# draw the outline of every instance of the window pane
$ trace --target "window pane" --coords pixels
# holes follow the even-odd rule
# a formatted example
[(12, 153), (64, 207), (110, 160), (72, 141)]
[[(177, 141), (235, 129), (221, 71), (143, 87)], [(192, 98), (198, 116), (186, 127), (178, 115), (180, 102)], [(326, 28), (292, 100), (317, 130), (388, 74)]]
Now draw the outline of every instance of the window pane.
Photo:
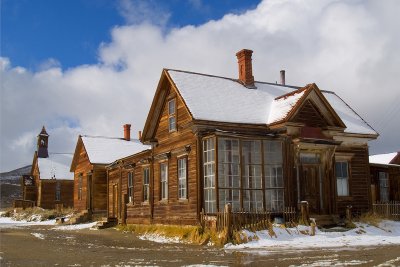
[(335, 164), (335, 168), (337, 183), (337, 195), (340, 196), (348, 196), (349, 194), (349, 185), (348, 167), (348, 163), (346, 162), (336, 162)]
[(185, 158), (183, 158), (178, 160), (178, 182), (179, 180), (178, 189), (178, 197), (182, 199), (185, 198), (187, 198), (187, 192), (186, 194), (187, 188), (186, 190), (187, 184), (187, 176), (186, 178), (187, 172), (186, 166), (187, 162), (187, 159)]
[(204, 175), (203, 179), (204, 185), (204, 208), (206, 213), (216, 213), (215, 180), (215, 166), (214, 157), (215, 149), (214, 145), (215, 143), (214, 138), (203, 139), (203, 165)]
[(168, 108), (169, 115), (175, 114), (175, 99), (173, 99), (169, 101), (169, 110)]

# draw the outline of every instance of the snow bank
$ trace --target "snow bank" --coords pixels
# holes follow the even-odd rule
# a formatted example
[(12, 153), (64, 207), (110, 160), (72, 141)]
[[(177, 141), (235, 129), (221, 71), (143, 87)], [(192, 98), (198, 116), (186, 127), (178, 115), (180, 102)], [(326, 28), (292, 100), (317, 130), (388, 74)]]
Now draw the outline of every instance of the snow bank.
[(51, 229), (56, 230), (76, 230), (87, 229), (92, 227), (96, 225), (98, 223), (96, 222), (90, 222), (92, 223), (87, 223), (71, 225), (67, 225), (57, 226)]
[(54, 225), (56, 224), (55, 220), (49, 220), (41, 221), (31, 220), (29, 221), (25, 220), (21, 220), (17, 221), (10, 217), (0, 217), (0, 228), (11, 228), (27, 226), (40, 225)]
[(43, 234), (37, 233), (32, 233), (30, 234), (36, 237), (36, 238), (44, 240), (45, 238)]
[(167, 237), (162, 235), (156, 234), (144, 234), (137, 237), (140, 238), (138, 239), (152, 241), (158, 243), (184, 243), (177, 237)]
[(311, 236), (307, 233), (310, 227), (301, 226), (296, 228), (286, 228), (276, 225), (273, 229), (276, 235), (273, 237), (270, 236), (267, 230), (252, 232), (245, 230), (241, 233), (243, 237), (247, 236), (250, 241), (244, 244), (234, 245), (230, 243), (225, 245), (225, 249), (237, 249), (254, 248), (252, 249), (267, 248), (273, 249), (282, 248), (292, 248), (296, 249), (315, 248), (328, 248), (345, 247), (377, 245), (387, 245), (400, 244), (400, 222), (383, 220), (377, 227), (371, 225), (360, 223), (356, 223), (356, 228), (347, 231), (333, 232), (324, 232), (317, 229), (315, 236)]

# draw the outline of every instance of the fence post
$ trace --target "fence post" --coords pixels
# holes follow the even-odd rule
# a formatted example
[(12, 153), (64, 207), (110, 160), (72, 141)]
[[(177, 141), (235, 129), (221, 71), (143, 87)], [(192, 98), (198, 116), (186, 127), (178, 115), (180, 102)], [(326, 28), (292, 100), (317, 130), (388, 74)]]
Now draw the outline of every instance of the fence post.
[(353, 206), (349, 205), (346, 207), (346, 218), (347, 222), (351, 222), (352, 220), (352, 207)]
[(231, 204), (230, 203), (226, 203), (224, 209), (226, 219), (226, 223), (225, 227), (226, 227), (227, 236), (230, 238), (232, 235), (232, 219), (231, 212), (232, 212), (231, 208)]
[(309, 205), (307, 201), (301, 201), (301, 215), (302, 221), (304, 224), (308, 226), (309, 224)]

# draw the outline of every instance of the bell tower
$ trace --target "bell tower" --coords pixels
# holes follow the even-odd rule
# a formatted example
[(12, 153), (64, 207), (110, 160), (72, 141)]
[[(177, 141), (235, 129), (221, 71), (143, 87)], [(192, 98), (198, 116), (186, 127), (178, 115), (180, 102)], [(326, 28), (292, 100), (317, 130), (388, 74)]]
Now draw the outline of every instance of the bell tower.
[(37, 137), (37, 149), (38, 157), (41, 158), (47, 158), (49, 157), (48, 150), (48, 140), (49, 136), (44, 126), (43, 126), (41, 131), (39, 135)]

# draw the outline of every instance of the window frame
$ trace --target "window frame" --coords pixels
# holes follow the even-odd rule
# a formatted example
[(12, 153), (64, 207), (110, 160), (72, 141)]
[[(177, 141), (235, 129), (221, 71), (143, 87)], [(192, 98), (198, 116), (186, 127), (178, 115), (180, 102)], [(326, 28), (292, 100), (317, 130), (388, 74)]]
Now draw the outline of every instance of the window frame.
[[(390, 199), (390, 195), (389, 197), (390, 192), (389, 187), (390, 189), (389, 178), (389, 173), (380, 171), (378, 172), (379, 186), (379, 198), (381, 202), (388, 202)], [(384, 179), (381, 179), (381, 174), (384, 174)], [(384, 186), (382, 185), (383, 183), (384, 181), (386, 185)], [(385, 189), (385, 191), (383, 190), (381, 189)], [(382, 193), (385, 192), (384, 194)], [(383, 199), (384, 198), (386, 199)]]
[[(351, 196), (350, 191), (350, 175), (351, 177), (350, 170), (350, 164), (349, 160), (343, 159), (338, 159), (336, 160), (335, 161), (335, 168), (336, 188), (336, 193), (337, 197), (347, 197)], [(346, 165), (347, 173), (347, 177), (343, 176), (338, 176), (337, 169), (337, 164), (343, 164), (345, 163)], [(347, 191), (346, 194), (343, 194), (343, 181), (345, 181)], [(341, 191), (339, 194), (339, 181), (340, 180)], [(341, 166), (341, 171), (343, 175), (343, 171), (342, 167), (344, 166)]]
[(56, 181), (55, 196), (55, 201), (61, 201), (61, 183), (60, 181)]
[[(150, 198), (150, 167), (148, 166), (146, 166), (142, 168), (142, 201), (145, 202), (149, 202)], [(146, 176), (147, 174), (147, 178)]]
[[(159, 163), (160, 181), (160, 199), (161, 201), (165, 201), (168, 200), (169, 196), (168, 179), (169, 178), (168, 175), (168, 161), (164, 161)], [(162, 168), (165, 167), (165, 169), (163, 172)], [(163, 178), (163, 174), (165, 175)]]
[[(187, 200), (188, 198), (188, 156), (186, 155), (184, 156), (177, 157), (177, 172), (178, 190), (178, 199), (181, 200)], [(185, 168), (184, 171), (185, 177), (183, 178), (180, 177), (180, 168), (180, 161), (184, 161), (185, 165), (184, 164)], [(181, 180), (185, 180), (184, 181), (182, 184), (184, 185), (184, 194), (181, 194), (181, 190), (180, 186), (181, 184)]]
[[(176, 98), (170, 98), (172, 99), (168, 100), (167, 108), (168, 114), (168, 129), (170, 133), (173, 132), (177, 131), (177, 109)], [(175, 112), (171, 113), (171, 103), (173, 103), (173, 107), (174, 111)], [(170, 122), (174, 121), (173, 122), (173, 123)], [(170, 126), (173, 125), (173, 127)]]
[(129, 171), (128, 174), (127, 186), (128, 196), (128, 201), (129, 203), (133, 203), (134, 201), (134, 171)]

